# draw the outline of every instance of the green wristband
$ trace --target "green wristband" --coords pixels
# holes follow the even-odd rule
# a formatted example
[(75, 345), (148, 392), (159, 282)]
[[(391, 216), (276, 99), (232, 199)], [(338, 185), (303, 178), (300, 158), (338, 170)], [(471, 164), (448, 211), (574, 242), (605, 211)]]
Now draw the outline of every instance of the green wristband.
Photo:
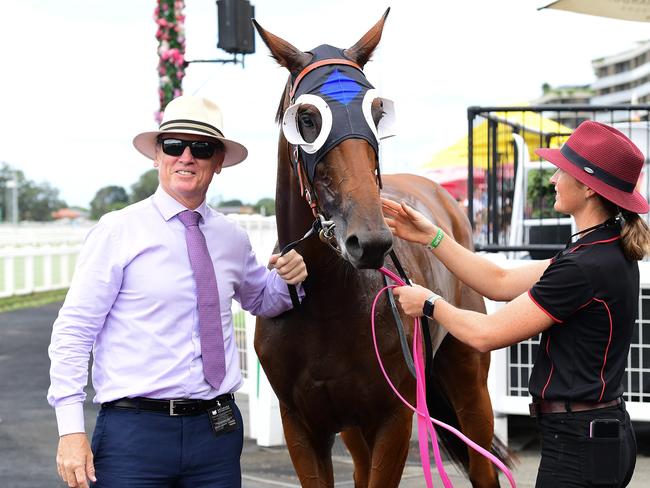
[(442, 240), (444, 236), (444, 234), (441, 228), (438, 228), (437, 232), (435, 236), (432, 240), (427, 246), (427, 248), (431, 250), (437, 248)]

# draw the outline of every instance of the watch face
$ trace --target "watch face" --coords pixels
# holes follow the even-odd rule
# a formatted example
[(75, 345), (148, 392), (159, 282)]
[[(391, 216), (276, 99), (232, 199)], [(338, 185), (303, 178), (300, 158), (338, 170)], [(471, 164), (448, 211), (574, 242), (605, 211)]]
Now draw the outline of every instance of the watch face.
[(424, 304), (423, 311), (424, 316), (432, 317), (434, 308), (434, 304), (430, 299), (426, 299)]

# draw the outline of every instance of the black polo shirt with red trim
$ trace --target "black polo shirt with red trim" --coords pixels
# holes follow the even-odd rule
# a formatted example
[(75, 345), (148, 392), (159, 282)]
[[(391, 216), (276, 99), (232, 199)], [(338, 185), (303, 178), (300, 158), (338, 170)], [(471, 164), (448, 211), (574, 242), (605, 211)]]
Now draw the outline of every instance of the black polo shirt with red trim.
[(624, 256), (620, 243), (620, 225), (615, 224), (594, 230), (573, 243), (555, 257), (540, 279), (528, 292), (531, 298), (555, 323), (543, 333), (529, 384), (530, 394), (537, 399), (606, 402), (623, 394), (622, 378), (624, 374), (635, 320), (638, 312), (639, 286), (639, 271), (637, 261), (630, 261)]

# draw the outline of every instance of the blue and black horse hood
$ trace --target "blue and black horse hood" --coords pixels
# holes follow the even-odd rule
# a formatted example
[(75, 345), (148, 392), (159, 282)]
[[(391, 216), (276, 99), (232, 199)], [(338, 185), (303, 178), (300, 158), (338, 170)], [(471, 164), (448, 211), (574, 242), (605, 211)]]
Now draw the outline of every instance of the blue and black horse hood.
[[(333, 63), (324, 65), (310, 71), (300, 81), (295, 90), (291, 106), (285, 111), (282, 123), (285, 136), (290, 143), (298, 146), (309, 182), (313, 182), (316, 167), (325, 154), (344, 140), (354, 138), (366, 140), (373, 148), (378, 158), (380, 134), (373, 120), (371, 109), (372, 103), (379, 95), (366, 78), (363, 72), (353, 66)], [(298, 126), (297, 111), (303, 103), (315, 106), (320, 113), (322, 121), (321, 130), (314, 141), (308, 142), (303, 139)], [(329, 45), (322, 45), (308, 52), (313, 55), (310, 65), (323, 60), (332, 59), (346, 60), (343, 50)], [(384, 103), (384, 117), (392, 120), (392, 102), (382, 99)], [(291, 83), (295, 83), (295, 75)]]

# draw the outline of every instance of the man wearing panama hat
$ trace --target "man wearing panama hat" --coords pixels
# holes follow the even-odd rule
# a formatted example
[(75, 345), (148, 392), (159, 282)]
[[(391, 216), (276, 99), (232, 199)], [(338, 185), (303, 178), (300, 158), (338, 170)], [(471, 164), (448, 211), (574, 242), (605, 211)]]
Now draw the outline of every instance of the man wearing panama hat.
[[(292, 308), (287, 284), (298, 285), (307, 277), (304, 261), (297, 252), (271, 256), (268, 269), (257, 261), (246, 233), (235, 223), (206, 205), (206, 194), (214, 174), (247, 158), (246, 147), (224, 136), (221, 109), (210, 100), (183, 95), (168, 103), (159, 130), (138, 134), (133, 141), (135, 148), (153, 161), (159, 172), (159, 187), (152, 197), (102, 217), (89, 233), (80, 254), (74, 279), (54, 326), (50, 345), (51, 383), (47, 400), (55, 407), (60, 438), (56, 464), (61, 478), (71, 487), (88, 487), (88, 479), (98, 488), (149, 487), (236, 487), (242, 485), (239, 460), (243, 439), (242, 418), (232, 394), (243, 384), (231, 315), (232, 298), (255, 315), (274, 316)], [(94, 402), (102, 404), (90, 447), (84, 428), (83, 411), (89, 354), (93, 351)]]
[(579, 237), (553, 258), (510, 269), (504, 269), (460, 246), (441, 229), (405, 203), (382, 199), (387, 223), (396, 236), (425, 245), (460, 279), (489, 299), (510, 302), (494, 314), (486, 315), (456, 308), (432, 291), (420, 286), (400, 287), (394, 290), (404, 311), (411, 316), (430, 315), (458, 339), (482, 351), (487, 351), (511, 345), (542, 333), (541, 342), (529, 383), (529, 389), (534, 401), (531, 405), (531, 415), (537, 418), (542, 437), (542, 452), (536, 487), (626, 486), (632, 477), (636, 458), (636, 441), (622, 395), (624, 391), (622, 383), (634, 324), (638, 313), (639, 277), (638, 261), (650, 253), (650, 230), (638, 213), (648, 213), (648, 201), (635, 189), (645, 158), (631, 140), (615, 128), (593, 121), (585, 121), (577, 128), (561, 149), (537, 149), (536, 153), (559, 168), (551, 179), (556, 189), (555, 211), (573, 216), (578, 232), (571, 237)]

